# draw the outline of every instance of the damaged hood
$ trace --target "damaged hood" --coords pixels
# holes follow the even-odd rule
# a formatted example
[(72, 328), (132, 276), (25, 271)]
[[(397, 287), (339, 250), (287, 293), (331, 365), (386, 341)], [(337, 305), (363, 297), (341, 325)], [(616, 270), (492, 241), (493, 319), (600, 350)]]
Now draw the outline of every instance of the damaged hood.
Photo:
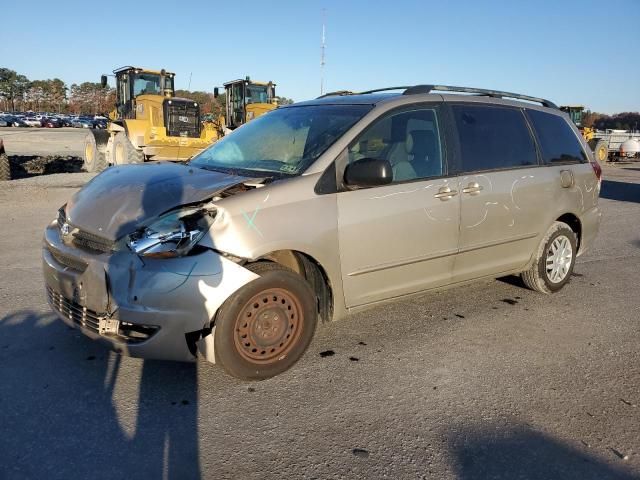
[(68, 203), (66, 209), (67, 221), (73, 226), (112, 241), (132, 232), (142, 223), (178, 206), (204, 201), (230, 187), (246, 181), (250, 178), (205, 170), (182, 164), (164, 163), (149, 164), (131, 165), (109, 168), (97, 176), (76, 193)]

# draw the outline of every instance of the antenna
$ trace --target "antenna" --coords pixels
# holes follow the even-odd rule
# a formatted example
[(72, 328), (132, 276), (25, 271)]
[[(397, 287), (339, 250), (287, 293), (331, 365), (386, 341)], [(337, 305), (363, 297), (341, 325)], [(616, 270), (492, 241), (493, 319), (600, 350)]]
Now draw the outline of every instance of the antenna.
[(325, 55), (325, 22), (326, 10), (324, 7), (322, 10), (322, 26), (321, 49), (320, 72), (320, 95), (324, 95), (324, 77)]

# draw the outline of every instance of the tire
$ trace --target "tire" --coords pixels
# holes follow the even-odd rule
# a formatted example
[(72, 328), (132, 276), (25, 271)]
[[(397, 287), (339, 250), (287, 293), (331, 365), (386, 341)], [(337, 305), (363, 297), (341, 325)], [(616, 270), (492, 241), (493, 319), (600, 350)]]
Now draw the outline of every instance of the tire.
[(597, 161), (600, 163), (607, 161), (609, 153), (608, 150), (608, 144), (605, 139), (601, 139), (597, 141), (594, 150), (594, 155)]
[(135, 148), (130, 141), (125, 132), (118, 132), (114, 139), (112, 153), (113, 164), (118, 165), (142, 163), (144, 162), (144, 155), (142, 151)]
[[(555, 221), (541, 242), (533, 264), (529, 270), (522, 273), (521, 276), (526, 286), (533, 290), (546, 294), (550, 294), (559, 291), (565, 284), (569, 282), (574, 268), (577, 251), (577, 238), (575, 232), (565, 223)], [(554, 272), (552, 265), (546, 266), (551, 260), (554, 248), (558, 248), (557, 253), (562, 257), (560, 263), (558, 270)]]
[(298, 274), (278, 264), (269, 262), (258, 262), (245, 267), (261, 276), (244, 286), (228, 298), (220, 308), (215, 325), (214, 349), (216, 358), (216, 363), (220, 363), (226, 372), (235, 377), (245, 380), (263, 380), (280, 374), (292, 367), (302, 356), (308, 347), (313, 337), (317, 323), (316, 298), (311, 286)]
[(105, 154), (106, 145), (109, 137), (108, 132), (90, 132), (86, 134), (85, 139), (83, 152), (84, 158), (83, 157), (85, 170), (91, 173), (97, 173), (108, 167)]
[(9, 159), (5, 152), (1, 150), (0, 155), (0, 181), (7, 181), (12, 179), (11, 164)]

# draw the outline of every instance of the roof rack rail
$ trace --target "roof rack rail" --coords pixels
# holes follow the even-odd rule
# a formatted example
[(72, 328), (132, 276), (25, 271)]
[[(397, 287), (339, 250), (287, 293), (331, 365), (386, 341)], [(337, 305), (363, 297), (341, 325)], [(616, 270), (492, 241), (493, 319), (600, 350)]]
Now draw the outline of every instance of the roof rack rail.
[(382, 88), (359, 92), (355, 92), (347, 90), (343, 90), (327, 93), (317, 98), (323, 98), (332, 96), (361, 95), (396, 90), (404, 90), (402, 95), (423, 94), (428, 94), (435, 91), (444, 92), (454, 92), (467, 93), (496, 98), (509, 98), (528, 101), (541, 104), (545, 107), (557, 109), (560, 108), (556, 104), (546, 99), (502, 91), (476, 88), (442, 85), (417, 85), (413, 86), (399, 86)]
[(395, 87), (389, 87), (370, 90), (366, 91), (359, 92), (356, 94), (367, 94), (396, 90), (404, 90), (412, 88), (413, 87), (407, 86), (399, 86)]
[(355, 92), (347, 90), (341, 90), (327, 93), (321, 96), (317, 97), (318, 99), (333, 96), (358, 95), (365, 94), (369, 94), (387, 91), (398, 90), (405, 90), (411, 88), (410, 86), (399, 86), (397, 87), (388, 87), (359, 92)]
[(510, 98), (528, 101), (541, 104), (545, 107), (558, 109), (557, 105), (550, 101), (545, 99), (503, 91), (464, 87), (441, 85), (418, 85), (407, 88), (402, 95), (425, 94), (435, 91), (448, 92), (455, 92), (468, 93), (492, 97), (495, 98)]
[(316, 98), (318, 99), (333, 96), (339, 96), (352, 95), (355, 93), (354, 92), (347, 90), (338, 90), (340, 91), (329, 92), (318, 97)]

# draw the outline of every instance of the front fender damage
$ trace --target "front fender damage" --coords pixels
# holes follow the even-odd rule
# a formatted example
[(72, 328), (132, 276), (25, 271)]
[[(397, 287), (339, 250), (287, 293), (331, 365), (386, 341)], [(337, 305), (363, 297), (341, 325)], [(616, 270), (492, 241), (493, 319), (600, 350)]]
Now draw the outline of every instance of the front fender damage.
[[(226, 258), (219, 255), (221, 272), (214, 282), (211, 277), (206, 277), (198, 280), (198, 289), (204, 300), (204, 305), (208, 317), (213, 321), (218, 310), (229, 297), (243, 286), (259, 277), (256, 274)], [(196, 343), (198, 349), (207, 361), (215, 363), (214, 343), (215, 325), (211, 326), (205, 326), (201, 337)]]
[[(247, 254), (249, 250), (245, 236), (241, 234), (236, 221), (243, 217), (231, 213), (218, 203), (223, 198), (215, 197), (207, 204), (203, 205), (204, 210), (214, 219), (208, 232), (199, 243), (200, 246), (216, 253), (220, 258), (222, 270), (221, 281), (216, 284), (211, 284), (205, 279), (201, 279), (198, 283), (198, 288), (205, 301), (205, 307), (212, 324), (202, 331), (195, 343), (197, 349), (208, 362), (215, 363), (214, 341), (215, 333), (215, 315), (226, 299), (246, 284), (259, 276), (243, 267), (249, 258)], [(251, 220), (247, 220), (247, 224), (251, 225)]]
[(217, 253), (213, 252), (219, 261), (219, 273), (215, 275), (208, 275), (197, 279), (197, 289), (201, 296), (209, 323), (200, 331), (186, 334), (187, 338), (194, 336), (195, 344), (198, 350), (208, 362), (215, 363), (215, 354), (213, 348), (213, 342), (215, 331), (214, 319), (218, 310), (227, 299), (246, 284), (256, 279), (258, 275)]

